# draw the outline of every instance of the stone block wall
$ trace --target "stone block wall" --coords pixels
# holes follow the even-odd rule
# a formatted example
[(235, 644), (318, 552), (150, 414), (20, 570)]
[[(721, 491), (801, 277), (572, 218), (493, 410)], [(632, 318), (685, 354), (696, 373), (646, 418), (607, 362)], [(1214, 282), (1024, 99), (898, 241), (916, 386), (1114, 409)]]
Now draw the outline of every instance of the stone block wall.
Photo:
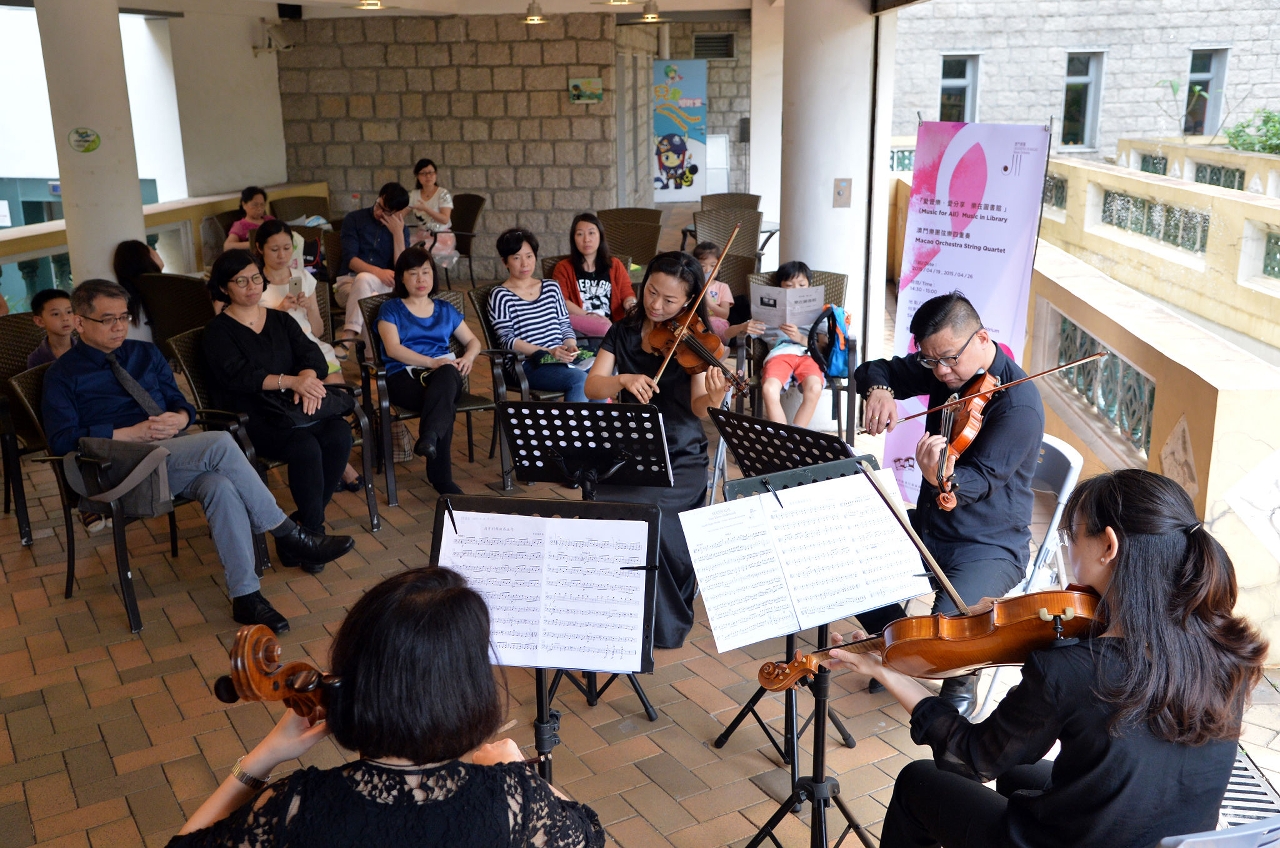
[[(346, 211), (372, 204), (379, 186), (393, 179), (412, 187), (412, 164), (422, 156), (439, 164), (440, 184), (457, 193), (475, 193), (487, 198), (474, 248), (476, 279), (502, 278), (494, 244), (498, 232), (517, 224), (530, 228), (542, 241), (542, 256), (567, 252), (571, 218), (580, 211), (617, 205), (616, 147), (615, 24), (613, 14), (551, 15), (545, 25), (527, 26), (520, 16), (319, 18), (285, 23), (286, 35), (296, 48), (278, 55), (289, 181), (328, 181), (335, 210)], [(605, 96), (600, 104), (569, 103), (569, 78), (603, 77)]]
[[(1222, 108), (1228, 126), (1249, 118), (1256, 108), (1280, 109), (1280, 20), (1274, 0), (1201, 0), (1191, 4), (1160, 0), (1126, 4), (1079, 0), (1027, 3), (1020, 0), (933, 0), (900, 10), (898, 17), (892, 134), (915, 136), (918, 110), (927, 121), (938, 119), (942, 53), (980, 53), (977, 116), (984, 123), (1044, 123), (1052, 117), (1060, 139), (1068, 52), (1102, 52), (1104, 56), (1096, 158), (1114, 154), (1120, 135), (1177, 136), (1182, 130), (1176, 117), (1185, 103), (1192, 49), (1229, 49)], [(1177, 106), (1163, 80), (1178, 81), (1183, 104)]]
[(671, 23), (670, 46), (672, 58), (681, 59), (693, 58), (693, 33), (734, 33), (736, 43), (735, 58), (708, 60), (708, 134), (728, 134), (730, 143), (730, 169), (729, 192), (749, 192), (750, 172), (750, 144), (740, 139), (740, 120), (750, 117), (751, 61), (751, 27), (749, 19), (717, 22)]

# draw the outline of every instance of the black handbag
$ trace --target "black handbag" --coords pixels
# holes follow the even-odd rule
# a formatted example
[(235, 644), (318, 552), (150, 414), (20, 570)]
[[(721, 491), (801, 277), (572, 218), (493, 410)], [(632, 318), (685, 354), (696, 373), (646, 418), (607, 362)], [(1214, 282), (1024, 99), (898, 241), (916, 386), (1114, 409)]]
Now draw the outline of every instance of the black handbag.
[(326, 386), (326, 396), (317, 410), (309, 415), (303, 411), (302, 403), (294, 403), (292, 390), (264, 392), (259, 399), (259, 411), (265, 422), (283, 429), (306, 427), (323, 420), (333, 417), (340, 417), (350, 414), (354, 409), (355, 402), (352, 394), (342, 386)]

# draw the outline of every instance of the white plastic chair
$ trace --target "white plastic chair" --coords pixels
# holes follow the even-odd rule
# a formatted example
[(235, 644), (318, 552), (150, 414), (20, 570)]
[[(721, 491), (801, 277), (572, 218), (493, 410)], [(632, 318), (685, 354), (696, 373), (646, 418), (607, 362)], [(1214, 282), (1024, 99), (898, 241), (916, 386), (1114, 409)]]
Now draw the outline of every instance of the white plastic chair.
[(1025, 580), (1016, 590), (1020, 595), (1030, 591), (1039, 570), (1048, 564), (1049, 558), (1056, 558), (1058, 585), (1065, 586), (1067, 582), (1061, 548), (1057, 541), (1057, 532), (1066, 502), (1077, 483), (1083, 464), (1083, 457), (1074, 447), (1059, 438), (1046, 434), (1042, 438), (1039, 458), (1031, 485), (1034, 490), (1056, 494), (1056, 505), (1044, 537), (1030, 566)]
[(1192, 834), (1166, 837), (1159, 842), (1157, 848), (1263, 848), (1280, 845), (1280, 815), (1269, 817), (1256, 822), (1226, 829)]

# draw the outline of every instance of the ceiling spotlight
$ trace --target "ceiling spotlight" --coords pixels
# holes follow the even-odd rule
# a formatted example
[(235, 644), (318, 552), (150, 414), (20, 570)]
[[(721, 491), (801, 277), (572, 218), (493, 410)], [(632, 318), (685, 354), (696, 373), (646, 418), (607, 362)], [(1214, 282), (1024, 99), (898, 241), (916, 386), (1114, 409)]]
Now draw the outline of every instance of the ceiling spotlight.
[(592, 0), (592, 5), (615, 6), (620, 6), (639, 5), (639, 0)]
[(371, 11), (380, 10), (383, 8), (381, 0), (359, 0), (359, 2), (353, 7), (360, 10)]
[(659, 15), (658, 6), (656, 0), (649, 0), (645, 4), (641, 20), (645, 23), (657, 23), (662, 21)]
[(542, 24), (546, 23), (546, 19), (543, 15), (541, 7), (537, 0), (531, 0), (528, 6), (524, 22), (529, 25)]

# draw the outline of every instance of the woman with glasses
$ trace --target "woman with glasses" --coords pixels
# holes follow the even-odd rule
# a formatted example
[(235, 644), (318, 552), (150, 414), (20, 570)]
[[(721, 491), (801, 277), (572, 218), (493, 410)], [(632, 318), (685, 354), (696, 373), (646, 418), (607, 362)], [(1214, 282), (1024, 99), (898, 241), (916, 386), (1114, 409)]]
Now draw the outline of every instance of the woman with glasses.
[[(1102, 598), (1094, 637), (1033, 652), (1022, 669), (1022, 680), (983, 723), (972, 724), (915, 680), (885, 666), (880, 655), (833, 651), (831, 666), (850, 668), (879, 680), (909, 712), (912, 740), (932, 748), (934, 759), (914, 761), (899, 773), (883, 825), (881, 846), (1016, 846), (1020, 848), (1148, 848), (1168, 836), (1213, 830), (1234, 763), (1245, 700), (1259, 679), (1268, 644), (1248, 622), (1234, 614), (1238, 588), (1231, 559), (1199, 520), (1189, 495), (1172, 479), (1143, 470), (1126, 469), (1083, 481), (1070, 496), (1061, 518), (1073, 582), (1095, 589)], [(1057, 742), (1062, 746), (1054, 761), (1042, 759)], [(982, 785), (995, 779), (995, 792)]]
[(438, 168), (432, 159), (422, 158), (414, 165), (415, 188), (410, 194), (410, 210), (419, 229), (414, 236), (414, 242), (426, 242), (426, 248), (434, 255), (449, 253), (456, 249), (456, 238), (450, 230), (453, 201), (450, 191), (438, 184)]
[(244, 216), (232, 224), (224, 245), (224, 250), (241, 249), (250, 249), (249, 233), (266, 221), (274, 219), (267, 212), (267, 195), (265, 189), (257, 186), (249, 186), (241, 191), (240, 208)]
[[(225, 307), (205, 328), (203, 347), (207, 372), (216, 407), (248, 414), (247, 432), (259, 456), (287, 463), (290, 489), (298, 510), (291, 518), (310, 531), (323, 532), (325, 510), (347, 466), (353, 441), (350, 423), (340, 414), (317, 418), (302, 426), (294, 423), (295, 416), (282, 417), (281, 408), (298, 410), (306, 417), (316, 416), (328, 393), (322, 378), (328, 374), (328, 364), (319, 347), (304, 334), (297, 321), (285, 312), (262, 305), (264, 281), (262, 270), (247, 250), (234, 250), (223, 253), (214, 263), (208, 284), (211, 297)], [(285, 560), (286, 567), (300, 564)]]
[[(1032, 485), (1044, 430), (1043, 406), (1033, 381), (991, 395), (984, 410), (984, 423), (974, 441), (953, 463), (940, 461), (948, 440), (940, 434), (942, 414), (935, 412), (925, 418), (925, 432), (915, 445), (913, 458), (923, 478), (912, 523), (964, 601), (971, 604), (984, 597), (1001, 597), (1023, 578), (1029, 557)], [(865, 428), (874, 435), (895, 429), (900, 415), (896, 401), (927, 395), (928, 409), (945, 402), (982, 371), (1008, 383), (1027, 376), (985, 328), (974, 306), (958, 291), (926, 300), (912, 317), (909, 328), (918, 351), (906, 357), (865, 362), (854, 372), (857, 389), (865, 398)], [(944, 683), (943, 694), (963, 715), (973, 708), (977, 677), (952, 678)], [(905, 613), (898, 604), (857, 616), (866, 631), (876, 632)], [(940, 480), (949, 482), (956, 503), (950, 511), (939, 504)], [(944, 593), (939, 592), (933, 611), (947, 613), (955, 609)], [(891, 458), (897, 461), (908, 449)]]

